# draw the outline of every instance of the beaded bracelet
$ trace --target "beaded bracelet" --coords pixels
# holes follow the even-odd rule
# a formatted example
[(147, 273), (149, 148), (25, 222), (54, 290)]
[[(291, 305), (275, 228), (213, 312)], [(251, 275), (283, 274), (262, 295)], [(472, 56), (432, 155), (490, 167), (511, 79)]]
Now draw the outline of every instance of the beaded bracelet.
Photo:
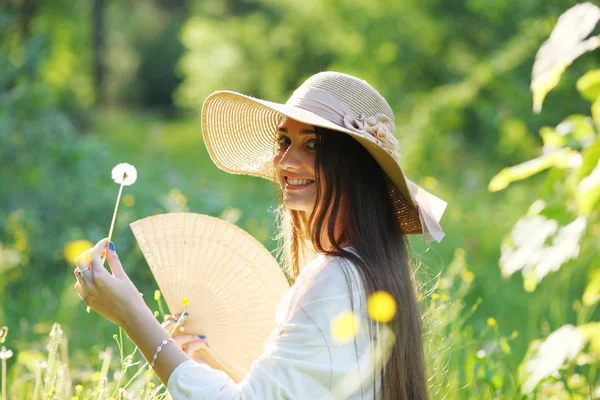
[(176, 343), (174, 339), (173, 338), (169, 338), (162, 341), (157, 347), (155, 352), (152, 357), (152, 359), (150, 363), (151, 368), (154, 368), (155, 363), (158, 357), (158, 355), (162, 350), (169, 342), (174, 343)]

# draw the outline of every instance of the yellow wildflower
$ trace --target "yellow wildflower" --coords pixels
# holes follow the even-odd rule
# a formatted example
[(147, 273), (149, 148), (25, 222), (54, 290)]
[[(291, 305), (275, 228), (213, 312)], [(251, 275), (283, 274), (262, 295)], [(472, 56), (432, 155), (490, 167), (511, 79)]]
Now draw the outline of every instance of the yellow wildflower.
[(380, 322), (388, 322), (393, 319), (393, 318), (396, 313), (396, 302), (392, 295), (387, 292), (383, 291), (377, 291), (371, 295), (368, 301), (367, 305), (368, 313), (373, 320)]
[(497, 321), (493, 318), (491, 317), (487, 319), (487, 325), (491, 327), (493, 327), (497, 326)]
[(65, 245), (63, 252), (65, 260), (70, 263), (74, 264), (77, 257), (82, 253), (94, 246), (90, 241), (86, 240), (77, 240), (69, 242)]
[(123, 195), (122, 203), (127, 207), (132, 207), (135, 203), (135, 198), (133, 195), (129, 194), (128, 194), (124, 196)]
[(342, 313), (334, 318), (330, 325), (331, 334), (334, 341), (340, 343), (344, 343), (352, 340), (358, 331), (360, 322), (354, 313), (350, 311)]
[(464, 271), (461, 276), (462, 280), (467, 283), (472, 283), (475, 277), (472, 271)]

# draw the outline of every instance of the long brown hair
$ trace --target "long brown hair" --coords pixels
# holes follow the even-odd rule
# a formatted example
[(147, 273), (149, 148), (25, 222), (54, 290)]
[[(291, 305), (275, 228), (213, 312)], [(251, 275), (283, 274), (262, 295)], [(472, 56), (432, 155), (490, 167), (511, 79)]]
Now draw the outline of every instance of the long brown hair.
[[(416, 297), (415, 277), (411, 269), (408, 242), (397, 221), (388, 193), (389, 182), (380, 166), (363, 146), (348, 135), (316, 126), (317, 146), (315, 173), (317, 192), (315, 207), (309, 218), (302, 213), (280, 207), (284, 256), (290, 280), (294, 281), (303, 265), (316, 253), (340, 257), (354, 264), (362, 279), (367, 298), (376, 291), (386, 291), (396, 299), (397, 310), (393, 319), (386, 324), (395, 337), (391, 352), (381, 375), (381, 399), (409, 399), (424, 400), (429, 398), (428, 393), (422, 338), (421, 316)], [(335, 227), (340, 213), (341, 220), (345, 221), (345, 228), (339, 237), (335, 237)], [(324, 234), (331, 246), (324, 247), (322, 238)], [(343, 248), (352, 246), (357, 255)], [(375, 383), (372, 390), (375, 397)]]

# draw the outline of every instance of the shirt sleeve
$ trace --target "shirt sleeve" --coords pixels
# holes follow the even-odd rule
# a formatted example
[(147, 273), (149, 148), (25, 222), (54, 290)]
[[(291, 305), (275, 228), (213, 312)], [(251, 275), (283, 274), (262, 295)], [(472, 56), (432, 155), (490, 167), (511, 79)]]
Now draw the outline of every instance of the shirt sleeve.
[[(170, 376), (167, 387), (174, 400), (204, 400), (217, 399), (221, 400), (317, 399), (349, 398), (348, 393), (341, 397), (334, 397), (340, 387), (348, 387), (348, 378), (353, 384), (358, 380), (351, 375), (355, 373), (359, 358), (370, 346), (362, 322), (356, 337), (356, 346), (353, 340), (341, 343), (332, 338), (331, 323), (336, 317), (352, 310), (351, 297), (354, 301), (355, 314), (360, 315), (359, 309), (364, 307), (360, 290), (349, 291), (343, 274), (337, 263), (329, 263), (324, 267), (319, 265), (312, 271), (303, 271), (303, 278), (296, 281), (298, 295), (287, 317), (276, 329), (276, 334), (271, 341), (266, 342), (263, 354), (252, 364), (249, 374), (239, 384), (232, 381), (226, 373), (190, 360), (179, 365)], [(365, 396), (372, 393), (372, 382), (359, 376), (359, 380), (364, 383), (362, 390)], [(357, 396), (352, 398), (362, 398), (360, 388)]]

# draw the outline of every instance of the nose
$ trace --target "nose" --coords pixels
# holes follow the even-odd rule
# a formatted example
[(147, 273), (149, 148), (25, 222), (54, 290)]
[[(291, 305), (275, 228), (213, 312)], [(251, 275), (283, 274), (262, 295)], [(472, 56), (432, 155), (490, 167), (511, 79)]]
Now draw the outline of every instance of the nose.
[(299, 150), (294, 147), (296, 146), (290, 145), (283, 153), (279, 161), (279, 165), (281, 169), (288, 170), (300, 169), (302, 164)]

